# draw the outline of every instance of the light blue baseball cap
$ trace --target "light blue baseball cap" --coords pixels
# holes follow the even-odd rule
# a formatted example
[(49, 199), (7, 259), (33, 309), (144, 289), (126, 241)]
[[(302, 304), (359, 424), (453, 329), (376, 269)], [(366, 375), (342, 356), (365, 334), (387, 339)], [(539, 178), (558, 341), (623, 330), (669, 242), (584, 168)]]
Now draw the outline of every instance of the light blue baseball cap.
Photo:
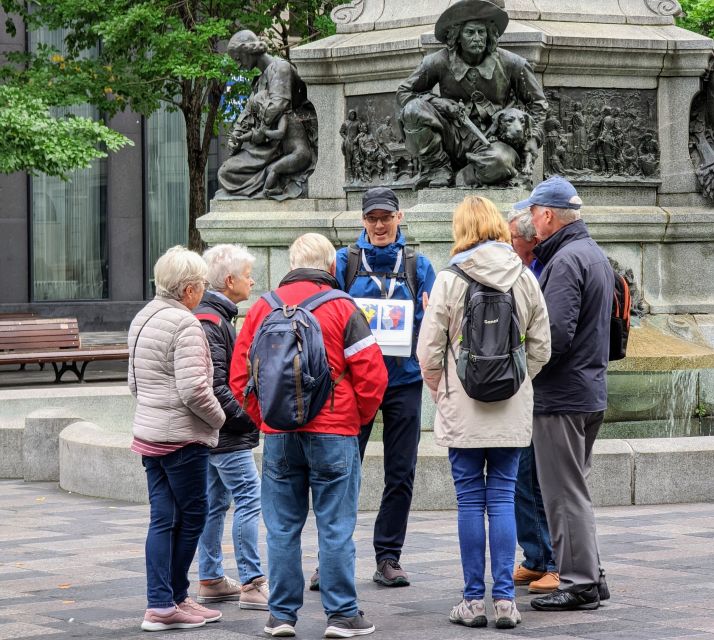
[(514, 205), (514, 209), (518, 210), (522, 209), (526, 209), (534, 205), (563, 209), (570, 209), (579, 210), (582, 205), (582, 201), (573, 185), (567, 180), (561, 176), (554, 176), (537, 185), (533, 190), (529, 198)]

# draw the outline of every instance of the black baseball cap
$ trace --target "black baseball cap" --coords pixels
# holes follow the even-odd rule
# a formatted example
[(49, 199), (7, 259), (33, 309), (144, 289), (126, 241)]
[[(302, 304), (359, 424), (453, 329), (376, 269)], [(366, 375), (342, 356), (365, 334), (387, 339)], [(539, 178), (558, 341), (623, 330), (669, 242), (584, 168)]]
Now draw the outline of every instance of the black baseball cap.
[(363, 196), (362, 205), (362, 213), (363, 217), (375, 210), (381, 210), (391, 212), (400, 211), (398, 199), (394, 191), (386, 187), (374, 187), (366, 191)]

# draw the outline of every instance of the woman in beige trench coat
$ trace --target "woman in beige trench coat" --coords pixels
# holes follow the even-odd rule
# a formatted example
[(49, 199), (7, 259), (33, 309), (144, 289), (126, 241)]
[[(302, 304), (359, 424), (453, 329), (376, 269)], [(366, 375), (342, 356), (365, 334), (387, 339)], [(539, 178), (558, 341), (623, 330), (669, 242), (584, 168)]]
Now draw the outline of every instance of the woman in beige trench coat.
[(493, 203), (484, 198), (470, 196), (455, 209), (453, 220), (454, 243), (450, 265), (456, 265), (471, 279), (502, 292), (513, 291), (521, 332), (525, 337), (527, 374), (519, 389), (510, 398), (494, 402), (481, 402), (468, 396), (457, 375), (454, 355), (459, 349), (464, 305), (468, 284), (454, 272), (444, 269), (437, 276), (421, 328), (417, 350), (424, 381), (437, 405), (434, 432), (436, 444), (448, 447), (458, 506), (458, 528), (465, 585), (462, 601), (451, 610), (450, 621), (472, 627), (487, 625), (484, 582), (486, 541), (484, 515), (488, 513), (491, 568), (494, 583), (492, 591), (496, 627), (513, 628), (522, 619), (515, 605), (515, 589), (512, 577), (516, 544), (514, 494), (520, 449), (531, 444), (533, 393), (531, 380), (550, 358), (550, 331), (546, 306), (537, 281), (512, 249), (507, 224)]

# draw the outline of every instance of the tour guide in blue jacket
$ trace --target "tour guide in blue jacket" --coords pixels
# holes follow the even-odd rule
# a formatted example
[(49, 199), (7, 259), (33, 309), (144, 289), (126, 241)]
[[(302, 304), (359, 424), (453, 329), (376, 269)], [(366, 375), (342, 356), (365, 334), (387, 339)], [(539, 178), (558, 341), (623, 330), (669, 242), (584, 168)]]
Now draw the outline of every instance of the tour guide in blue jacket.
[[(360, 251), (359, 271), (351, 283), (346, 283), (349, 247), (338, 250), (336, 277), (341, 287), (355, 297), (377, 298), (386, 297), (397, 300), (411, 299), (415, 301), (414, 333), (411, 358), (384, 356), (389, 376), (389, 384), (382, 403), (385, 482), (380, 508), (374, 527), (374, 545), (377, 567), (373, 580), (385, 586), (408, 586), (408, 576), (399, 563), (406, 532), (411, 503), (421, 423), (421, 399), (423, 382), (415, 352), (418, 334), (424, 312), (423, 297), (430, 292), (436, 276), (432, 266), (426, 256), (416, 253), (416, 291), (412, 292), (407, 284), (406, 271), (406, 239), (399, 226), (404, 214), (400, 209), (398, 199), (392, 190), (384, 187), (376, 187), (367, 191), (363, 196), (362, 219), (364, 228), (356, 244)], [(374, 421), (362, 427), (360, 435), (360, 452), (363, 459)], [(399, 277), (389, 277), (384, 274), (399, 273)]]

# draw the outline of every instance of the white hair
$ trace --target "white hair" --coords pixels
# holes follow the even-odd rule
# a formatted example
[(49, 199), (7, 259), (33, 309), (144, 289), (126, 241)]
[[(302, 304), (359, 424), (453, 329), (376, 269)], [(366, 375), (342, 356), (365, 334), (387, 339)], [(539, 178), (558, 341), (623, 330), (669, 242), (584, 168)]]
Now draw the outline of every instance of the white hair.
[(308, 233), (299, 237), (294, 241), (289, 250), (289, 260), (291, 269), (304, 268), (311, 268), (329, 271), (335, 261), (336, 255), (336, 250), (330, 241), (323, 235), (316, 233)]
[(205, 280), (207, 271), (206, 264), (200, 255), (182, 246), (178, 245), (169, 249), (159, 258), (154, 267), (154, 278), (157, 296), (181, 300), (188, 285), (197, 285)]
[(242, 275), (246, 268), (254, 264), (255, 258), (244, 246), (235, 244), (219, 244), (208, 249), (202, 254), (208, 268), (207, 277), (211, 290), (222, 291), (226, 288), (225, 280), (229, 275), (238, 276)]
[(513, 210), (508, 215), (508, 223), (515, 222), (516, 230), (518, 235), (528, 242), (532, 241), (536, 237), (537, 233), (532, 221), (532, 216), (529, 209), (524, 209), (520, 210)]
[(564, 224), (569, 224), (576, 221), (581, 219), (581, 214), (580, 210), (571, 209), (567, 208), (555, 208), (549, 207), (553, 212), (560, 222)]

